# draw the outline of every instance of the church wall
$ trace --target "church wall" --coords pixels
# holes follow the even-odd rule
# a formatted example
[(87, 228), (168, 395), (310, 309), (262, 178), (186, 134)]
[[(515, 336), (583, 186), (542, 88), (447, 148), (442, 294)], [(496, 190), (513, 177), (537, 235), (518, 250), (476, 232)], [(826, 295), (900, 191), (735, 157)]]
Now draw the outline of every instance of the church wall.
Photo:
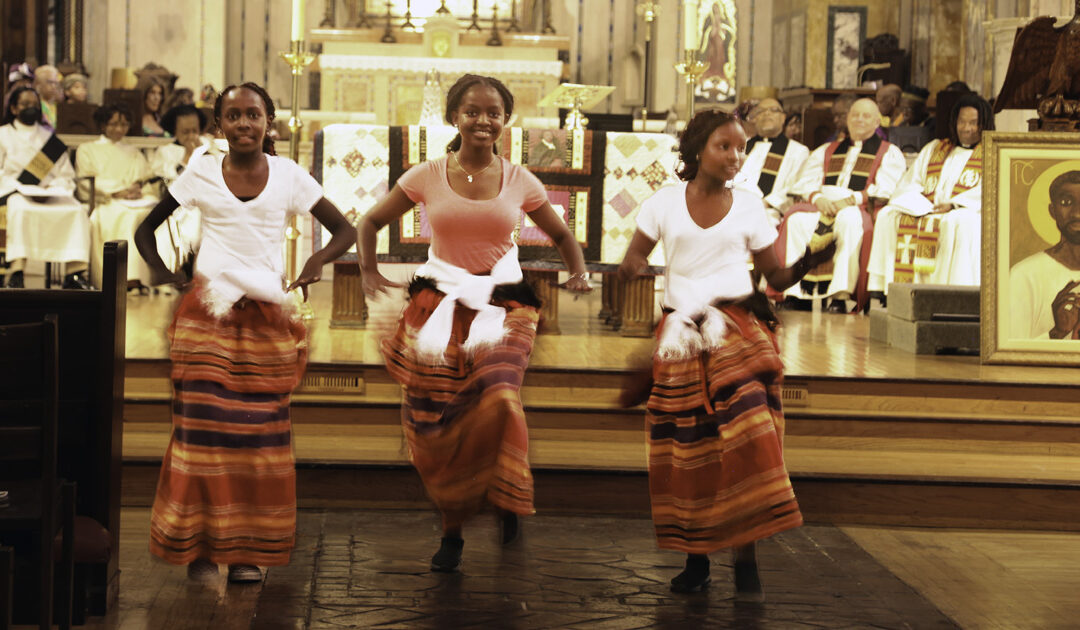
[(937, 0), (931, 3), (931, 51), (929, 81), (927, 86), (933, 95), (950, 83), (960, 79), (962, 70), (961, 57), (962, 53), (963, 11), (963, 3), (959, 0)]

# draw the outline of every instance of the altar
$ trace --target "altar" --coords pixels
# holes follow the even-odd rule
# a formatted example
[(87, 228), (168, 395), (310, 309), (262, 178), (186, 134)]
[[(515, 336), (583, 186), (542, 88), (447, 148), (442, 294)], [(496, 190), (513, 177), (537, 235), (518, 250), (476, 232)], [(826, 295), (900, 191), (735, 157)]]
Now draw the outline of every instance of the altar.
[(492, 35), (486, 31), (447, 30), (437, 33), (396, 30), (392, 42), (380, 41), (385, 35), (377, 29), (326, 28), (311, 30), (310, 39), (323, 47), (317, 62), (320, 73), (320, 110), (374, 112), (377, 125), (415, 125), (420, 119), (425, 82), (428, 72), (434, 70), (440, 74), (442, 94), (462, 74), (475, 73), (493, 76), (503, 81), (515, 96), (515, 114), (521, 118), (557, 118), (558, 110), (538, 107), (538, 102), (568, 75), (569, 37), (527, 33), (500, 33), (498, 45), (488, 45)]

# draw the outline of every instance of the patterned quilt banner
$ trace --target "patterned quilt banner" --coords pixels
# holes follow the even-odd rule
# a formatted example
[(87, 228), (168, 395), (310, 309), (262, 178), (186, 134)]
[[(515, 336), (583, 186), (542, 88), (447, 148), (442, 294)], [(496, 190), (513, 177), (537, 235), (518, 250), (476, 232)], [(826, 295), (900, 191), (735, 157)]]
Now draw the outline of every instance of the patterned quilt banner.
[[(550, 203), (565, 221), (583, 248), (587, 263), (619, 264), (634, 232), (636, 215), (641, 203), (662, 186), (675, 181), (674, 172), (677, 161), (677, 139), (663, 134), (655, 134), (507, 128), (500, 139), (500, 154), (516, 164), (526, 165), (545, 185)], [(389, 189), (408, 168), (427, 160), (442, 157), (456, 132), (452, 127), (391, 127), (372, 125), (338, 124), (326, 126), (315, 138), (314, 175), (323, 184), (326, 196), (355, 224)], [(426, 256), (431, 232), (421, 205), (379, 233), (377, 253), (419, 259)], [(558, 253), (550, 240), (523, 212), (516, 235), (523, 260), (558, 260)], [(322, 229), (315, 232), (314, 246), (318, 248), (330, 238)], [(662, 265), (664, 256), (659, 246), (650, 258), (650, 264)]]

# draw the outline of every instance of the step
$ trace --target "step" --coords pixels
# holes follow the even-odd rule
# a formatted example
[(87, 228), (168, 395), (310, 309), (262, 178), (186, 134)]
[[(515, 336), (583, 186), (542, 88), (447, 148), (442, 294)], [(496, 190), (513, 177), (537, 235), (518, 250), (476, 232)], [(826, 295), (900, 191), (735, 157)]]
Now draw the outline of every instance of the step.
[(890, 283), (886, 308), (891, 316), (910, 321), (927, 321), (948, 316), (965, 316), (978, 318), (980, 313), (980, 287), (926, 284)]

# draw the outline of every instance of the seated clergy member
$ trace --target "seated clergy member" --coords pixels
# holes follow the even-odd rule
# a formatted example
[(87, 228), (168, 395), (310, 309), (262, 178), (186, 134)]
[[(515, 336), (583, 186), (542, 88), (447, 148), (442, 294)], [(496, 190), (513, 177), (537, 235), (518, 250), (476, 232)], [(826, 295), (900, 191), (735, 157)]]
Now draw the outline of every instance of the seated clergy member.
[(809, 153), (809, 148), (797, 141), (791, 140), (784, 135), (784, 111), (779, 101), (773, 98), (765, 98), (759, 102), (749, 116), (758, 133), (747, 142), (747, 157), (740, 171), (740, 175), (747, 187), (762, 196), (769, 219), (774, 227), (779, 224), (784, 212), (790, 204), (788, 193)]
[[(76, 154), (76, 171), (80, 177), (91, 176), (95, 178), (95, 209), (91, 217), (91, 276), (95, 285), (101, 286), (103, 243), (112, 240), (125, 240), (132, 244), (135, 231), (157, 200), (150, 187), (145, 185), (152, 176), (149, 165), (142, 151), (126, 143), (124, 139), (132, 123), (132, 115), (125, 105), (114, 104), (101, 107), (95, 113), (95, 120), (103, 134), (97, 140), (81, 145)], [(149, 269), (140, 256), (129, 257), (128, 272), (129, 290), (150, 285)], [(167, 229), (160, 229), (159, 251), (169, 253)], [(89, 185), (84, 179), (80, 184), (80, 193), (84, 196), (89, 194)]]
[(876, 217), (869, 266), (868, 290), (873, 297), (886, 296), (890, 282), (949, 284), (978, 286), (980, 281), (982, 178), (982, 131), (995, 129), (991, 107), (984, 99), (973, 93), (962, 96), (949, 114), (949, 139), (933, 141), (924, 147), (902, 180), (890, 202)]
[(1031, 255), (1012, 266), (1009, 279), (1010, 327), (1011, 337), (1021, 339), (1051, 339), (1080, 340), (1080, 170), (1072, 170), (1057, 176), (1049, 185), (1049, 213), (1060, 233), (1059, 242), (1046, 249)]
[(898, 148), (876, 135), (881, 115), (874, 101), (864, 97), (853, 103), (846, 120), (849, 137), (842, 141), (835, 141), (815, 149), (804, 164), (792, 192), (808, 200), (810, 204), (797, 204), (782, 222), (777, 242), (778, 258), (790, 266), (804, 253), (812, 238), (834, 234), (837, 246), (833, 261), (812, 270), (803, 280), (786, 291), (785, 306), (798, 309), (809, 305), (804, 301), (817, 294), (832, 299), (828, 309), (833, 312), (848, 312), (845, 300), (854, 297), (859, 301), (864, 298), (865, 287), (856, 295), (861, 266), (868, 257), (872, 223), (868, 210), (872, 199), (889, 199), (906, 169), (906, 160)]
[[(35, 90), (29, 87), (19, 87), (12, 91), (8, 107), (0, 123), (0, 228), (6, 227), (6, 256), (10, 263), (10, 274), (7, 279), (7, 287), (22, 288), (24, 284), (23, 272), (27, 257), (41, 258), (47, 262), (65, 262), (64, 288), (83, 289), (91, 288), (85, 276), (89, 254), (89, 224), (84, 207), (73, 196), (75, 175), (65, 146), (50, 128), (43, 125), (39, 99)], [(32, 198), (23, 196), (16, 189), (32, 186), (47, 190)]]

